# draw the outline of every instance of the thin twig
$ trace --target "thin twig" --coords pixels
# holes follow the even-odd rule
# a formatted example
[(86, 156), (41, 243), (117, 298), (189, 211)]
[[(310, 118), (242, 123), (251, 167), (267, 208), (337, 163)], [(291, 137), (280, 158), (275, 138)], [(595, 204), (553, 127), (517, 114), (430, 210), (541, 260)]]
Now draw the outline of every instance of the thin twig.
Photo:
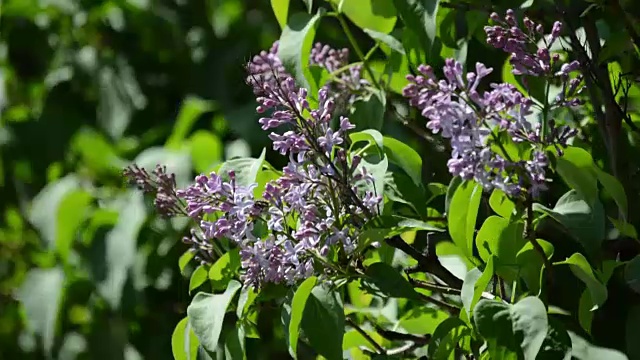
[(431, 296), (427, 296), (423, 294), (419, 293), (418, 293), (421, 299), (432, 304), (433, 304), (442, 308), (451, 314), (457, 316), (460, 312), (460, 308), (456, 306), (435, 298)]
[(533, 226), (534, 215), (533, 208), (533, 200), (529, 195), (526, 202), (527, 207), (527, 211), (525, 229), (525, 237), (532, 245), (535, 251), (537, 251), (541, 257), (543, 261), (545, 269), (544, 270), (547, 278), (547, 282), (549, 287), (553, 284), (552, 263), (551, 263), (544, 250), (537, 240)]
[(420, 252), (412, 246), (404, 241), (400, 236), (395, 236), (386, 240), (386, 244), (402, 251), (414, 259), (418, 262), (417, 266), (407, 272), (426, 272), (436, 276), (450, 287), (460, 289), (462, 288), (462, 280), (459, 279), (441, 264), (434, 251), (429, 251), (426, 255)]
[(413, 287), (428, 290), (450, 295), (460, 295), (462, 290), (458, 289), (427, 282), (412, 278), (413, 277), (408, 277), (409, 281), (413, 286)]
[(347, 317), (346, 320), (348, 324), (352, 327), (366, 339), (368, 339), (366, 340), (372, 344), (372, 345), (380, 355), (384, 355), (388, 352), (379, 344), (367, 333), (350, 318)]
[(377, 324), (373, 323), (372, 324), (376, 331), (383, 337), (388, 340), (393, 341), (410, 341), (422, 345), (426, 345), (430, 339), (430, 335), (422, 336), (397, 332), (395, 331), (385, 329)]

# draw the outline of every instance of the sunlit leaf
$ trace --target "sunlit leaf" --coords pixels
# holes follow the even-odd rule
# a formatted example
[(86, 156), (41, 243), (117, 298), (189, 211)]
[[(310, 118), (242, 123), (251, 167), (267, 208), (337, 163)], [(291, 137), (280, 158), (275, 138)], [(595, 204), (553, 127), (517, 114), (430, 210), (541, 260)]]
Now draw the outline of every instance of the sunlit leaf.
[(198, 339), (188, 323), (188, 318), (184, 317), (175, 327), (171, 340), (172, 352), (175, 360), (197, 360), (197, 352), (199, 344)]
[(227, 309), (235, 294), (241, 288), (241, 284), (237, 281), (233, 280), (229, 282), (227, 289), (221, 294), (209, 294), (200, 292), (196, 295), (187, 309), (188, 320), (201, 345), (208, 351), (215, 352), (218, 345), (218, 342), (222, 328), (224, 319)]
[(56, 267), (48, 269), (33, 269), (28, 272), (25, 279), (16, 293), (16, 298), (22, 305), (24, 309), (26, 318), (26, 326), (28, 331), (41, 337), (45, 352), (50, 356), (53, 348), (59, 313), (59, 308), (61, 304), (64, 291), (65, 274), (61, 268)]
[(475, 226), (479, 206), (482, 195), (482, 186), (471, 181), (466, 181), (456, 188), (450, 204), (447, 218), (449, 232), (453, 241), (464, 253), (467, 257), (472, 257)]
[(173, 130), (166, 143), (166, 147), (170, 149), (179, 149), (182, 143), (187, 137), (198, 118), (204, 113), (213, 109), (213, 103), (193, 96), (187, 96), (183, 102), (175, 122)]
[(297, 349), (300, 326), (302, 322), (308, 299), (317, 281), (317, 277), (310, 277), (303, 282), (298, 288), (295, 293), (291, 305), (291, 315), (288, 330), (288, 341), (290, 348), (290, 354), (295, 358), (297, 358)]

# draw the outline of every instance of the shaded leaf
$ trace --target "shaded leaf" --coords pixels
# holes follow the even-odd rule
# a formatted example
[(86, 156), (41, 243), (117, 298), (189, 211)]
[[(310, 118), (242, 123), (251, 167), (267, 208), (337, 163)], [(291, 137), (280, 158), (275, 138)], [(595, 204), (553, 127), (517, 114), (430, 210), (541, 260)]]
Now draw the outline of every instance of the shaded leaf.
[(323, 286), (317, 286), (313, 288), (312, 293), (308, 298), (304, 311), (302, 323), (302, 328), (312, 348), (327, 359), (342, 359), (342, 348), (345, 325), (345, 320), (343, 307), (341, 299), (338, 293)]
[(576, 190), (591, 206), (596, 200), (598, 195), (597, 190), (597, 178), (592, 157), (586, 150), (575, 147), (569, 147), (564, 150), (564, 154), (557, 159), (556, 170), (560, 176), (568, 186)]
[(526, 241), (523, 236), (524, 228), (524, 223), (520, 221), (516, 222), (497, 216), (490, 216), (485, 221), (476, 236), (476, 244), (480, 257), (487, 263), (490, 257), (495, 256), (494, 260), (497, 273), (508, 281), (514, 281), (518, 275), (518, 270), (516, 264), (516, 256), (520, 249), (525, 245)]
[(356, 127), (356, 129), (361, 130), (369, 129), (380, 130), (383, 125), (386, 106), (386, 98), (382, 90), (374, 90), (366, 98), (358, 99), (351, 107), (349, 118)]
[(553, 211), (539, 204), (534, 204), (534, 210), (548, 214), (554, 219), (565, 227), (570, 235), (583, 246), (586, 251), (592, 255), (596, 254), (600, 249), (601, 244), (605, 237), (605, 229), (604, 210), (599, 200), (595, 200), (592, 207), (574, 190), (570, 190), (561, 197), (556, 204)]
[(223, 177), (228, 177), (229, 171), (234, 171), (237, 185), (247, 187), (255, 183), (257, 178), (258, 174), (262, 169), (266, 152), (266, 149), (263, 149), (260, 156), (257, 158), (238, 158), (229, 160), (223, 163), (218, 170), (218, 174)]
[(546, 308), (543, 302), (536, 297), (527, 297), (512, 305), (495, 301), (482, 299), (475, 307), (473, 319), (477, 330), (487, 341), (490, 354), (492, 358), (498, 358), (498, 354), (503, 353), (522, 354), (526, 360), (535, 359), (546, 337), (549, 328)]
[(599, 308), (606, 300), (608, 296), (608, 292), (606, 286), (599, 281), (593, 271), (592, 267), (584, 256), (580, 253), (576, 253), (564, 261), (555, 263), (554, 265), (569, 265), (571, 270), (575, 276), (585, 283), (590, 294), (592, 305), (590, 310), (593, 311)]
[(410, 146), (400, 141), (385, 135), (383, 142), (384, 151), (390, 162), (397, 165), (409, 175), (417, 187), (422, 185), (422, 159), (418, 153)]
[(459, 341), (462, 337), (471, 335), (471, 330), (460, 318), (454, 317), (450, 317), (439, 324), (432, 336), (428, 345), (428, 359), (449, 359), (450, 355), (454, 352), (457, 347)]
[(416, 299), (420, 298), (419, 294), (415, 291), (412, 285), (395, 269), (391, 266), (383, 262), (378, 262), (373, 264), (372, 264), (367, 268), (365, 273), (367, 277), (362, 279), (363, 285), (370, 288), (368, 292), (375, 294), (398, 298)]

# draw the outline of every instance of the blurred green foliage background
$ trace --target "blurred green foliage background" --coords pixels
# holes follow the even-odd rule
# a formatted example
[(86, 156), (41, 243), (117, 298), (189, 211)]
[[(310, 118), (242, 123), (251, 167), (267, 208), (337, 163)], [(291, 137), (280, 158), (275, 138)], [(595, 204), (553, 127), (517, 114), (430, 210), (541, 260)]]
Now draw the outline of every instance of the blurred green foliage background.
[(0, 359), (172, 359), (170, 335), (189, 304), (188, 279), (179, 273), (178, 258), (187, 249), (179, 242), (186, 224), (166, 221), (152, 216), (152, 206), (137, 192), (122, 185), (121, 169), (133, 160), (152, 169), (157, 163), (167, 164), (182, 184), (227, 158), (260, 154), (268, 139), (258, 127), (254, 96), (244, 82), (244, 63), (261, 50), (269, 48), (280, 32), (268, 1), (215, 0), (3, 0), (0, 7)]

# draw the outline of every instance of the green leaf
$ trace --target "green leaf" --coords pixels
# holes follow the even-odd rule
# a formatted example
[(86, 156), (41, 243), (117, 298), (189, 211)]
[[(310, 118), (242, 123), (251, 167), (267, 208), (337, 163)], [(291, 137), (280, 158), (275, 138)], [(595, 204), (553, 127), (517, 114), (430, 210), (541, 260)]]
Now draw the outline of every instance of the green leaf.
[(302, 328), (312, 348), (327, 359), (342, 359), (342, 346), (345, 329), (345, 321), (343, 305), (339, 294), (335, 291), (329, 289), (325, 286), (316, 286), (307, 300), (303, 315)]
[(544, 303), (536, 297), (526, 297), (514, 305), (483, 299), (475, 306), (473, 319), (477, 330), (487, 341), (491, 358), (502, 358), (497, 354), (504, 353), (511, 353), (510, 358), (517, 354), (522, 354), (525, 360), (534, 360), (540, 350), (549, 329), (547, 313)]
[(78, 154), (82, 160), (83, 164), (98, 174), (113, 174), (120, 171), (126, 166), (126, 162), (118, 156), (114, 147), (104, 135), (91, 128), (83, 128), (75, 133), (71, 141), (71, 145), (72, 151)]
[(572, 348), (571, 339), (566, 329), (560, 320), (553, 317), (549, 317), (549, 330), (536, 359), (571, 359), (571, 352)]
[(305, 5), (307, 9), (308, 13), (311, 13), (313, 6), (313, 0), (302, 0)]
[(481, 298), (483, 291), (484, 293), (494, 274), (494, 256), (490, 256), (483, 271), (476, 267), (470, 270), (465, 277), (461, 291), (461, 299), (467, 314), (472, 315), (474, 307)]
[(223, 294), (209, 294), (200, 292), (196, 295), (187, 309), (187, 313), (190, 325), (203, 347), (210, 352), (215, 352), (217, 347), (226, 311), (236, 292), (242, 287), (238, 281), (232, 280)]
[(195, 252), (190, 249), (186, 251), (180, 256), (178, 265), (181, 273), (184, 273), (184, 271), (189, 262), (195, 257)]
[(56, 268), (42, 269), (36, 268), (28, 271), (24, 280), (16, 292), (16, 299), (22, 304), (25, 314), (26, 328), (29, 333), (35, 334), (41, 337), (43, 346), (47, 355), (51, 357), (51, 351), (54, 344), (58, 316), (64, 292), (65, 274), (61, 268), (55, 267)]
[(287, 23), (288, 17), (289, 6), (290, 0), (271, 0), (271, 6), (274, 14), (281, 29), (285, 29)]
[(504, 218), (497, 216), (490, 216), (484, 222), (476, 237), (476, 244), (480, 258), (486, 262), (493, 256), (495, 256), (495, 260), (496, 273), (510, 282), (516, 280), (518, 274), (516, 265), (516, 256), (520, 249), (525, 245), (526, 241), (523, 236), (524, 228), (524, 223), (520, 221), (510, 221)]
[(422, 159), (418, 153), (410, 146), (394, 138), (385, 136), (383, 142), (384, 150), (390, 162), (397, 165), (406, 172), (417, 186), (421, 186), (422, 182)]
[(439, 0), (394, 0), (393, 2), (406, 27), (416, 34), (420, 45), (425, 53), (430, 53), (437, 34), (437, 29), (436, 18)]
[(411, 334), (433, 334), (439, 325), (444, 321), (450, 317), (450, 315), (440, 310), (431, 307), (423, 306), (413, 308), (404, 314), (397, 322), (397, 326), (399, 326)]
[(427, 205), (429, 201), (425, 190), (422, 186), (422, 184), (416, 185), (410, 177), (404, 173), (387, 171), (385, 178), (385, 196), (392, 201), (405, 204), (412, 208), (416, 215), (422, 218), (428, 217), (426, 203)]
[(453, 197), (456, 191), (464, 181), (458, 176), (456, 176), (452, 178), (447, 187), (445, 195), (445, 214), (448, 214), (450, 210), (451, 203), (453, 199)]
[(577, 360), (601, 360), (605, 359), (610, 360), (629, 360), (629, 358), (619, 351), (596, 346), (591, 344), (580, 336), (571, 331), (567, 331), (571, 339), (572, 349), (571, 356)]
[(401, 42), (391, 35), (377, 31), (365, 28), (364, 31), (366, 33), (373, 39), (387, 46), (391, 49), (399, 53), (404, 55), (405, 51)]
[(534, 210), (548, 214), (555, 220), (561, 224), (576, 241), (580, 243), (587, 252), (591, 255), (595, 255), (600, 249), (602, 241), (605, 239), (605, 229), (604, 210), (602, 205), (598, 199), (591, 206), (574, 190), (570, 190), (561, 197), (556, 204), (553, 211), (539, 204), (534, 204)]
[(497, 214), (507, 219), (511, 216), (515, 209), (515, 204), (508, 197), (504, 192), (499, 189), (494, 189), (489, 199), (489, 203), (493, 211)]
[(141, 192), (131, 191), (116, 199), (118, 210), (118, 220), (114, 228), (107, 233), (105, 240), (105, 249), (100, 254), (101, 258), (91, 261), (100, 262), (106, 266), (106, 277), (98, 282), (98, 292), (107, 302), (113, 310), (119, 309), (121, 299), (125, 284), (136, 260), (136, 249), (138, 236), (146, 218), (146, 207)]
[(155, 169), (157, 163), (167, 167), (167, 172), (175, 174), (177, 186), (182, 187), (186, 186), (193, 181), (192, 172), (191, 158), (186, 148), (179, 151), (175, 150), (171, 150), (163, 147), (151, 147), (146, 149), (135, 158), (132, 163), (149, 170)]
[(263, 166), (266, 152), (266, 149), (263, 149), (259, 158), (238, 158), (229, 160), (222, 164), (218, 170), (218, 174), (223, 177), (228, 177), (228, 171), (235, 171), (236, 183), (239, 186), (243, 186), (247, 187), (255, 183), (259, 172), (261, 171)]
[(298, 84), (305, 88), (309, 88), (305, 72), (309, 62), (310, 53), (319, 21), (325, 12), (321, 9), (313, 16), (309, 14), (300, 12), (292, 14), (289, 18), (286, 26), (283, 30), (279, 40), (278, 55), (287, 71), (294, 76)]
[[(32, 201), (30, 210), (28, 216), (30, 223), (38, 230), (48, 249), (57, 249), (59, 245), (57, 239), (58, 233), (65, 230), (57, 228), (61, 225), (57, 222), (58, 212), (63, 201), (67, 195), (80, 188), (80, 180), (74, 175), (68, 175), (56, 181), (50, 183), (40, 191)], [(69, 249), (60, 249), (65, 253)], [(61, 242), (60, 245), (66, 245)]]
[(192, 96), (188, 96), (183, 102), (178, 115), (172, 132), (165, 145), (169, 149), (179, 149), (199, 117), (204, 113), (213, 110), (213, 102), (205, 100)]
[(295, 359), (297, 359), (297, 348), (300, 326), (308, 299), (317, 282), (317, 278), (315, 276), (307, 279), (300, 285), (294, 294), (291, 306), (291, 314), (288, 329), (289, 331), (288, 336), (290, 349), (289, 349), (291, 356)]
[(637, 255), (630, 261), (626, 264), (624, 272), (625, 276), (625, 280), (628, 286), (636, 292), (640, 294), (640, 255)]
[(449, 317), (449, 318), (441, 322), (435, 330), (428, 344), (428, 359), (449, 359), (451, 355), (456, 349), (461, 338), (471, 335), (471, 330), (459, 317)]
[(618, 206), (623, 217), (626, 220), (628, 209), (627, 197), (624, 188), (617, 178), (600, 169), (594, 165), (597, 177), (599, 181), (603, 186), (605, 191), (612, 197)]
[(352, 146), (360, 142), (366, 142), (369, 146), (369, 144), (378, 146), (378, 148), (382, 150), (384, 146), (384, 138), (382, 134), (378, 131), (373, 129), (367, 129), (362, 131), (350, 133), (349, 137), (352, 143)]
[(241, 262), (238, 248), (230, 250), (221, 256), (211, 267), (208, 272), (208, 277), (211, 281), (212, 288), (215, 290), (221, 290), (226, 288), (230, 280), (236, 276), (240, 268)]
[[(531, 243), (526, 243), (516, 255), (516, 263), (518, 264), (520, 277), (524, 280), (530, 292), (534, 294), (538, 294), (541, 288), (542, 270), (544, 266), (544, 261), (538, 251), (533, 246)], [(548, 260), (554, 255), (554, 248), (552, 244), (542, 239), (537, 239), (538, 243), (542, 248)]]
[(199, 342), (195, 334), (188, 323), (188, 319), (186, 316), (177, 324), (172, 335), (171, 341), (172, 351), (175, 360), (196, 360), (198, 351)]
[(90, 193), (83, 190), (75, 190), (66, 194), (59, 203), (57, 209), (48, 209), (56, 213), (56, 234), (55, 247), (62, 260), (66, 262), (73, 246), (74, 241), (77, 236), (78, 229), (86, 218), (91, 208), (93, 197)]
[(373, 299), (373, 295), (367, 293), (363, 291), (362, 280), (357, 278), (356, 280), (350, 281), (347, 285), (347, 290), (350, 302), (354, 307), (359, 308), (364, 308), (368, 307), (371, 303)]
[(254, 302), (258, 295), (258, 293), (251, 287), (243, 287), (240, 294), (237, 307), (236, 312), (237, 317), (241, 319), (245, 315), (247, 308), (251, 306)]
[(365, 273), (366, 277), (362, 281), (365, 287), (369, 286), (371, 288), (367, 292), (384, 296), (397, 298), (420, 299), (419, 295), (414, 289), (412, 285), (395, 269), (391, 266), (383, 262), (378, 262), (373, 264), (372, 264), (367, 268)]
[(634, 226), (626, 221), (622, 220), (615, 219), (611, 217), (608, 217), (609, 219), (617, 230), (618, 230), (621, 235), (629, 237), (633, 239), (638, 239), (638, 234)]
[(339, 3), (342, 11), (355, 25), (364, 30), (369, 29), (385, 34), (391, 33), (397, 21), (396, 11), (391, 1), (387, 0), (332, 0), (333, 3)]
[(564, 150), (564, 154), (557, 159), (556, 170), (560, 176), (570, 188), (575, 189), (578, 193), (582, 195), (589, 205), (593, 205), (598, 196), (597, 181), (596, 173), (594, 170), (594, 165), (592, 157), (586, 150), (576, 147), (568, 147)]
[(571, 270), (577, 278), (584, 282), (590, 293), (592, 305), (590, 309), (592, 311), (597, 310), (606, 301), (608, 294), (606, 286), (599, 281), (593, 271), (592, 267), (584, 256), (580, 253), (576, 253), (564, 261), (555, 263), (554, 265), (569, 265)]
[(201, 265), (196, 268), (196, 269), (191, 275), (189, 285), (189, 293), (190, 293), (195, 289), (202, 285), (207, 279), (207, 266), (205, 265)]
[(221, 140), (210, 132), (202, 130), (198, 130), (190, 137), (190, 152), (192, 161), (194, 168), (197, 173), (209, 173), (213, 166), (214, 166), (224, 158), (224, 147)]
[(464, 253), (470, 259), (473, 255), (473, 245), (475, 228), (477, 215), (482, 194), (482, 186), (472, 181), (464, 181), (455, 191), (449, 209), (447, 218), (449, 232), (453, 241)]
[(362, 232), (359, 240), (358, 249), (360, 250), (364, 249), (372, 243), (377, 241), (381, 241), (408, 231), (416, 231), (421, 230), (442, 232), (443, 230), (422, 221), (393, 215), (382, 215), (368, 223), (373, 227), (366, 227), (364, 231)]
[(382, 90), (374, 90), (366, 98), (357, 100), (352, 106), (349, 118), (358, 130), (371, 129), (379, 130), (382, 128), (386, 106), (386, 98)]
[(246, 360), (245, 347), (245, 332), (244, 328), (242, 324), (238, 323), (235, 327), (231, 328), (226, 332), (225, 336), (224, 345), (224, 349), (225, 359), (234, 360)]

